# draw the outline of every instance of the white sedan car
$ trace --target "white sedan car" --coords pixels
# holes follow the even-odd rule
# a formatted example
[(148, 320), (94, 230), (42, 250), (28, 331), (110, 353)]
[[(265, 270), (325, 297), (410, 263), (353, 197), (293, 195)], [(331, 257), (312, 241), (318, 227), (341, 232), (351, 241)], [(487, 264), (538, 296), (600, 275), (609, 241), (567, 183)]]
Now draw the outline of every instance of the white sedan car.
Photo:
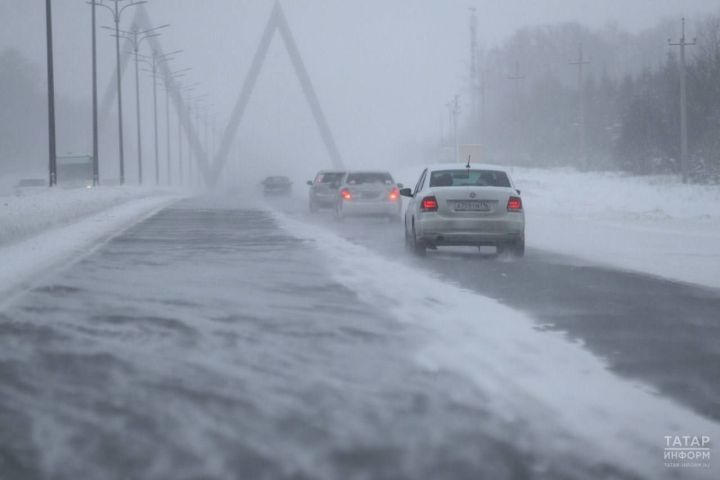
[(400, 197), (400, 184), (396, 184), (390, 173), (382, 171), (353, 171), (347, 173), (341, 180), (335, 211), (336, 219), (341, 220), (348, 216), (378, 216), (397, 221), (400, 219), (402, 204)]
[(438, 166), (425, 168), (414, 190), (407, 188), (400, 190), (401, 195), (411, 198), (404, 217), (406, 246), (417, 254), (424, 255), (427, 248), (435, 249), (439, 246), (497, 246), (498, 253), (507, 252), (517, 257), (523, 256), (525, 248), (525, 219), (520, 191), (516, 189), (507, 171), (495, 166), (469, 166), (446, 164)]

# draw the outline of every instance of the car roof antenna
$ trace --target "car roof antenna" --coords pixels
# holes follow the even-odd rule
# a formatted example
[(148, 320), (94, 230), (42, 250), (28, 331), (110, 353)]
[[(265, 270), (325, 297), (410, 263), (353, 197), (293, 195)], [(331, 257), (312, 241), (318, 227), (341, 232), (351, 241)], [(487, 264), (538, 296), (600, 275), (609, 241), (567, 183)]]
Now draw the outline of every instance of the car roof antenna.
[(471, 155), (468, 155), (466, 167), (468, 169), (472, 168), (471, 167), (470, 163)]

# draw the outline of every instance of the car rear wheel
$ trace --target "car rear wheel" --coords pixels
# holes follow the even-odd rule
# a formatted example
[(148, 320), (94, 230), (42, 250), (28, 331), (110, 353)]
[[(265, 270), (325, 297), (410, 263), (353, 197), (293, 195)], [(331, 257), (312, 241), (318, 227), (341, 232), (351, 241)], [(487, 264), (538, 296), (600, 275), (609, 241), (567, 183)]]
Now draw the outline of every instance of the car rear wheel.
[(311, 214), (317, 213), (318, 209), (318, 208), (316, 204), (313, 200), (310, 200), (309, 203), (309, 210)]
[(411, 245), (411, 249), (414, 254), (418, 256), (425, 256), (427, 252), (426, 246), (422, 241), (418, 241), (415, 228), (414, 222), (413, 220), (412, 228)]
[(524, 235), (521, 237), (510, 246), (510, 252), (513, 257), (518, 258), (522, 258), (525, 253), (525, 239)]
[(500, 244), (497, 247), (497, 251), (498, 255), (502, 255), (507, 254), (515, 258), (523, 258), (525, 251), (525, 240), (524, 235), (518, 239), (514, 241)]

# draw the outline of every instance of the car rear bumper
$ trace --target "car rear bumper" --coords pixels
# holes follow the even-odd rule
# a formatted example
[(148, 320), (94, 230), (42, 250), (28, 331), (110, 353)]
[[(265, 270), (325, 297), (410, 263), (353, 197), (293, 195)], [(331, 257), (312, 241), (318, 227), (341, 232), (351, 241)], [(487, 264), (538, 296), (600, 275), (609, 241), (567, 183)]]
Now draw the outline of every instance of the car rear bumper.
[(400, 215), (400, 202), (380, 202), (344, 201), (342, 204), (342, 211), (343, 215), (358, 216), (377, 216)]
[(340, 194), (330, 194), (326, 195), (310, 194), (310, 201), (317, 206), (322, 207), (334, 207), (337, 203)]
[(428, 244), (437, 245), (496, 245), (500, 243), (515, 241), (524, 235), (525, 225), (524, 215), (514, 213), (502, 217), (473, 219), (461, 218), (452, 218), (442, 217), (436, 214), (425, 214), (415, 220), (418, 239)]

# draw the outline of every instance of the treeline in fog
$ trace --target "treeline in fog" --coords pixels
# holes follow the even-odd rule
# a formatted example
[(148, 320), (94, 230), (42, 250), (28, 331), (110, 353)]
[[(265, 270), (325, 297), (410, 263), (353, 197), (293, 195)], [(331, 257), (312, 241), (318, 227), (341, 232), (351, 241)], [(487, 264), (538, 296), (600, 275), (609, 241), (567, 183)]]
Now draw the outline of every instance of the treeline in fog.
[(28, 171), (42, 168), (47, 157), (47, 98), (44, 72), (24, 58), (18, 50), (6, 49), (0, 51), (0, 126), (0, 172)]
[[(0, 173), (41, 174), (47, 169), (48, 155), (48, 123), (46, 69), (32, 62), (16, 49), (1, 49), (0, 54), (0, 127)], [(77, 154), (89, 155), (91, 151), (90, 120), (91, 111), (88, 103), (60, 96), (56, 101), (56, 111), (58, 142), (58, 155)]]
[[(459, 133), (462, 143), (483, 143), (488, 158), (507, 163), (543, 166), (575, 166), (582, 169), (621, 169), (635, 174), (680, 173), (680, 73), (679, 48), (668, 44), (680, 40), (680, 19), (663, 22), (654, 28), (635, 34), (625, 33), (613, 25), (596, 31), (577, 24), (523, 28), (498, 47), (479, 52), (475, 75), (463, 97), (466, 122)], [(686, 40), (697, 44), (686, 48), (689, 161), (691, 179), (698, 182), (720, 182), (720, 17), (719, 13), (687, 24)], [(582, 67), (582, 85), (579, 81), (579, 63)]]

